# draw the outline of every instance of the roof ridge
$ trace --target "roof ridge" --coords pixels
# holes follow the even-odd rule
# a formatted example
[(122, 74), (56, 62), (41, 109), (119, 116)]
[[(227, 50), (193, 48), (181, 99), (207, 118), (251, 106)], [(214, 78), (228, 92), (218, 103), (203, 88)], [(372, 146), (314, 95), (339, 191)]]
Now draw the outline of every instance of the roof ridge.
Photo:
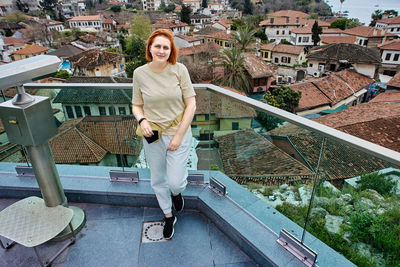
[(82, 132), (80, 128), (75, 127), (75, 129), (80, 136), (81, 136), (83, 141), (95, 157), (97, 158), (100, 162), (102, 158), (100, 158), (97, 154), (92, 148), (89, 144), (90, 141), (100, 148), (106, 152), (110, 152), (104, 148), (99, 144), (84, 133)]

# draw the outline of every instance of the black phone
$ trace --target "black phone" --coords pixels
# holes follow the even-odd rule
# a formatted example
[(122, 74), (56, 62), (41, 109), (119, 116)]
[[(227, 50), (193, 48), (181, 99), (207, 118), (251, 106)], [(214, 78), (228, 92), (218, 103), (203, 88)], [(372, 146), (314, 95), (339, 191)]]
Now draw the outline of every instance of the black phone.
[(149, 137), (145, 137), (146, 140), (149, 144), (154, 142), (158, 140), (159, 138), (158, 132), (157, 130), (153, 130), (153, 135)]

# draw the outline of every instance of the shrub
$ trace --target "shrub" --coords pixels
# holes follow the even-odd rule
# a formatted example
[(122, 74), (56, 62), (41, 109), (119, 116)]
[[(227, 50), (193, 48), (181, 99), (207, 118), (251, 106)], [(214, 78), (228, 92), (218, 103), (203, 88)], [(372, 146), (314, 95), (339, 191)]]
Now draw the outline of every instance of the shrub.
[(387, 196), (391, 195), (394, 191), (396, 186), (396, 182), (394, 181), (389, 177), (386, 177), (382, 174), (373, 173), (369, 174), (366, 174), (361, 176), (359, 181), (356, 182), (359, 184), (358, 191), (363, 191), (367, 189), (371, 189), (376, 190), (379, 194)]
[(54, 77), (57, 78), (65, 79), (69, 79), (71, 75), (72, 74), (67, 73), (69, 72), (65, 70), (61, 70), (57, 71), (57, 72)]

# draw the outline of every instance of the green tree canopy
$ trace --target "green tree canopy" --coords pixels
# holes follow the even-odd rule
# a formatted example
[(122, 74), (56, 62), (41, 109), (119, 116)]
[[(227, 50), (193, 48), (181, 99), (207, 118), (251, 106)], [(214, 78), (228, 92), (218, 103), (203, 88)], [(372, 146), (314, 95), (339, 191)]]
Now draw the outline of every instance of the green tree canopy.
[(245, 51), (248, 45), (249, 45), (256, 40), (255, 39), (256, 30), (252, 30), (249, 26), (244, 26), (246, 27), (240, 27), (234, 36), (234, 40), (239, 44), (240, 44), (240, 49), (243, 51)]
[(110, 10), (114, 12), (116, 12), (116, 13), (121, 11), (121, 6), (117, 5), (112, 5), (114, 6), (111, 6)]
[(316, 19), (312, 27), (312, 38), (314, 46), (317, 46), (321, 39), (320, 36), (321, 33), (322, 35), (322, 27), (319, 26), (317, 21)]
[(214, 82), (219, 85), (228, 86), (235, 89), (244, 92), (248, 95), (251, 91), (252, 87), (245, 68), (245, 60), (239, 48), (235, 47), (230, 49), (223, 49), (222, 53), (214, 63), (215, 67), (223, 67), (224, 71), (222, 76), (216, 78)]
[(202, 0), (202, 8), (207, 8), (208, 6), (208, 0)]
[(243, 11), (244, 14), (251, 15), (253, 14), (253, 10), (254, 8), (253, 3), (249, 0), (244, 0), (244, 4)]
[(145, 54), (146, 47), (145, 42), (143, 39), (136, 35), (131, 35), (128, 39), (126, 46), (125, 54), (127, 54), (126, 61), (127, 61), (125, 69), (125, 71), (128, 77), (132, 77), (133, 73), (134, 70), (138, 67), (143, 65), (147, 63), (147, 60)]
[(189, 7), (191, 6), (187, 6), (183, 4), (182, 6), (181, 15), (181, 21), (186, 23), (189, 24), (191, 23), (190, 16), (192, 12), (191, 8)]
[(360, 26), (358, 19), (350, 19), (344, 18), (342, 19), (337, 20), (333, 22), (332, 22), (329, 28), (339, 28), (343, 30), (352, 28)]
[(58, 71), (57, 71), (55, 75), (54, 76), (54, 77), (64, 79), (68, 79), (72, 76), (71, 75), (68, 71), (64, 70), (60, 70)]
[(147, 16), (138, 14), (137, 14), (133, 16), (131, 24), (131, 34), (139, 36), (142, 40), (147, 40), (151, 33), (151, 25), (150, 20)]

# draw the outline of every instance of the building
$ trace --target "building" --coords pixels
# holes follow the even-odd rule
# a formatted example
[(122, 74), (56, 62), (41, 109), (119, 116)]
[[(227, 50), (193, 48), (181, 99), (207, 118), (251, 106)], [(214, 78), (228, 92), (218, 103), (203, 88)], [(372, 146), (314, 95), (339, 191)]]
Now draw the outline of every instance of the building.
[(233, 21), (228, 19), (222, 19), (218, 21), (213, 24), (212, 23), (212, 27), (216, 28), (220, 30), (230, 30), (230, 27), (233, 23)]
[(232, 36), (236, 33), (235, 32), (230, 30), (225, 30), (227, 31), (220, 31), (210, 34), (204, 35), (205, 39), (206, 37), (207, 42), (214, 42), (220, 46), (225, 49), (227, 48), (231, 48), (233, 47), (233, 43), (234, 37)]
[(190, 17), (191, 21), (191, 25), (193, 25), (196, 27), (194, 28), (200, 29), (206, 26), (206, 25), (211, 23), (211, 17), (206, 15), (200, 14), (195, 14)]
[(383, 69), (379, 71), (385, 75), (393, 76), (400, 71), (400, 39), (396, 39), (385, 43), (379, 46), (378, 46), (381, 52), (382, 68)]
[(291, 40), (290, 42), (294, 45), (309, 46), (313, 46), (314, 44), (312, 38), (312, 27), (308, 26), (292, 29), (291, 34)]
[(204, 42), (204, 39), (199, 37), (190, 36), (186, 35), (176, 35), (175, 37), (174, 35), (174, 40), (178, 48), (182, 48), (186, 47), (195, 46), (199, 45)]
[(8, 37), (0, 37), (0, 39), (2, 43), (2, 52), (1, 50), (2, 57), (2, 61), (6, 62), (10, 62), (11, 60), (11, 54), (15, 51), (25, 48), (26, 43), (27, 45), (28, 40), (22, 38)]
[(71, 29), (74, 28), (78, 28), (82, 31), (102, 31), (102, 20), (101, 15), (96, 15), (92, 16), (80, 16), (74, 17), (68, 20), (69, 26)]
[(154, 11), (158, 9), (159, 9), (159, 8), (161, 4), (161, 0), (143, 0), (143, 9), (149, 11)]
[(115, 20), (111, 19), (104, 19), (102, 23), (103, 31), (114, 31), (116, 28), (117, 24)]
[(70, 19), (74, 17), (78, 17), (84, 14), (85, 8), (86, 10), (86, 5), (84, 1), (76, 0), (62, 0), (61, 2), (60, 0), (61, 6), (61, 8), (63, 15), (66, 19)]
[(355, 36), (321, 36), (321, 45), (335, 44), (340, 43), (357, 44), (357, 37)]
[(268, 90), (271, 85), (273, 71), (271, 67), (268, 63), (261, 59), (255, 56), (254, 53), (249, 52), (243, 54), (245, 61), (245, 67), (249, 77), (250, 77), (252, 86), (252, 92), (255, 93), (264, 92)]
[(184, 62), (190, 64), (197, 64), (195, 63), (201, 60), (204, 59), (205, 54), (209, 54), (209, 57), (214, 57), (219, 55), (219, 51), (221, 48), (219, 45), (213, 42), (207, 42), (202, 44), (180, 48), (178, 53), (179, 57), (179, 62)]
[(337, 43), (314, 48), (309, 53), (307, 56), (308, 63), (307, 72), (310, 76), (319, 77), (327, 71), (335, 71), (346, 68), (353, 67), (358, 72), (372, 78), (377, 78), (378, 72), (381, 62), (381, 57), (378, 51), (375, 49), (366, 48), (355, 44)]
[(90, 49), (92, 50), (85, 51), (79, 54), (73, 56), (69, 58), (71, 64), (71, 68), (75, 76), (113, 76), (120, 73), (124, 71), (125, 63), (125, 56), (121, 54), (106, 52), (99, 49)]
[(285, 65), (287, 66), (300, 65), (307, 61), (306, 60), (305, 47), (301, 46), (288, 45), (284, 44), (277, 44), (273, 42), (268, 44), (260, 46), (261, 57), (266, 61), (276, 64)]
[(49, 49), (40, 45), (33, 44), (26, 47), (13, 52), (12, 51), (11, 57), (12, 61), (15, 61), (31, 57), (39, 55), (47, 54), (46, 53), (48, 50)]
[(400, 72), (398, 72), (387, 84), (387, 91), (400, 91)]
[(151, 25), (155, 29), (169, 29), (173, 32), (174, 36), (179, 35), (184, 35), (188, 33), (190, 29), (188, 24), (184, 22), (182, 22), (178, 19), (172, 20), (174, 19), (163, 19)]
[(396, 38), (396, 35), (389, 33), (388, 33), (383, 29), (379, 29), (371, 27), (361, 26), (353, 28), (344, 30), (344, 34), (348, 35), (349, 36), (355, 36), (356, 38), (356, 42), (361, 46), (369, 48), (373, 48), (385, 42), (393, 39)]
[(189, 6), (191, 9), (193, 13), (195, 13), (199, 10), (201, 9), (201, 0), (182, 0), (182, 4), (186, 6)]
[(374, 81), (370, 78), (352, 70), (345, 70), (338, 72), (334, 72), (324, 77), (305, 81), (306, 82), (296, 83), (289, 86), (294, 90), (302, 92), (298, 107), (294, 110), (298, 115), (302, 116), (319, 113), (325, 110), (334, 110), (344, 105), (347, 106), (351, 106), (359, 104), (364, 99), (364, 95), (369, 91), (366, 88)]
[(383, 29), (388, 33), (394, 34), (400, 37), (400, 16), (395, 16), (397, 17), (388, 18), (376, 21), (376, 23), (375, 28), (379, 29)]

